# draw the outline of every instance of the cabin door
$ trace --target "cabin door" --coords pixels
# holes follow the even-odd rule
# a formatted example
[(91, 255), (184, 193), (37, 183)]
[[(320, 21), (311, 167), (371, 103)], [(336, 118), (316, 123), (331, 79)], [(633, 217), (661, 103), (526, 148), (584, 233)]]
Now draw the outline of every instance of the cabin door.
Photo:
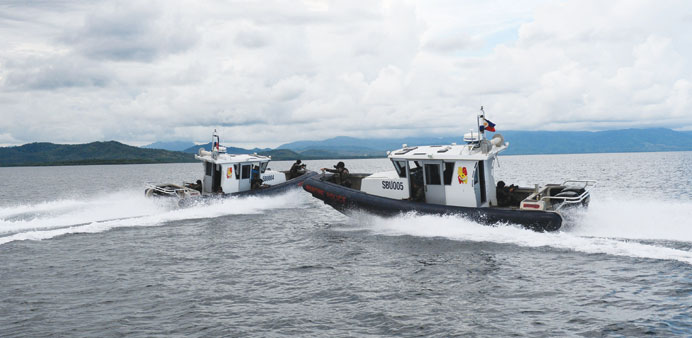
[(241, 167), (240, 171), (241, 173), (239, 183), (239, 190), (240, 192), (250, 190), (251, 186), (250, 174), (251, 172), (251, 164), (242, 164)]
[(423, 161), (424, 168), (425, 190), (426, 203), (440, 204), (444, 205), (446, 201), (445, 196), (445, 188), (442, 182), (442, 161)]
[(213, 167), (212, 192), (217, 192), (220, 190), (221, 186), (221, 174), (222, 176), (221, 169), (221, 165), (219, 164), (213, 164)]

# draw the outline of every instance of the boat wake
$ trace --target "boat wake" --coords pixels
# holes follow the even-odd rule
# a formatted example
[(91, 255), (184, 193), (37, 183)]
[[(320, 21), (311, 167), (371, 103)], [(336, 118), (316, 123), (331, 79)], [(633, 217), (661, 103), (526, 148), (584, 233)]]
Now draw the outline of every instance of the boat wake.
[(177, 208), (173, 200), (147, 198), (139, 191), (122, 191), (81, 200), (77, 199), (58, 200), (34, 204), (0, 207), (0, 245), (15, 241), (48, 239), (58, 236), (75, 233), (97, 233), (120, 227), (157, 226), (171, 221), (191, 219), (211, 218), (237, 214), (259, 214), (271, 209), (298, 208), (303, 206), (307, 198), (299, 189), (280, 195), (265, 197), (250, 197), (219, 199), (187, 208)]
[(495, 226), (485, 226), (457, 216), (439, 216), (408, 214), (392, 218), (359, 215), (353, 220), (379, 234), (390, 235), (408, 235), (424, 237), (444, 237), (452, 240), (512, 244), (527, 247), (548, 247), (592, 254), (603, 254), (641, 258), (672, 260), (692, 264), (692, 202), (645, 201), (599, 200), (592, 202), (590, 208), (572, 216), (577, 222), (566, 229), (553, 233), (540, 233), (524, 229), (517, 225), (507, 224), (499, 224)]

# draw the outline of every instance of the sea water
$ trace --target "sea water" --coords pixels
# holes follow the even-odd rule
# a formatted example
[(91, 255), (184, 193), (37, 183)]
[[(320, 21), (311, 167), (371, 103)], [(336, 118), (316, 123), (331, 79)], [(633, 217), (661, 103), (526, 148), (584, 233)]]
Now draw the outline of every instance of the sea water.
[[(3, 186), (0, 199), (0, 336), (111, 336), (115, 335), (254, 336), (474, 335), (481, 336), (581, 336), (692, 335), (692, 152), (660, 153), (500, 156), (495, 177), (510, 184), (560, 183), (567, 179), (598, 179), (588, 210), (574, 214), (575, 224), (556, 233), (536, 233), (511, 224), (480, 225), (460, 217), (407, 214), (387, 219), (366, 214), (342, 215), (300, 189), (274, 197), (231, 198), (180, 210), (168, 201), (144, 198), (145, 183), (196, 181), (203, 173), (201, 164), (176, 164), (0, 168)], [(392, 170), (387, 159), (344, 160), (351, 173)], [(311, 170), (332, 166), (337, 161), (305, 161)], [(271, 162), (274, 169), (286, 170), (291, 162)]]

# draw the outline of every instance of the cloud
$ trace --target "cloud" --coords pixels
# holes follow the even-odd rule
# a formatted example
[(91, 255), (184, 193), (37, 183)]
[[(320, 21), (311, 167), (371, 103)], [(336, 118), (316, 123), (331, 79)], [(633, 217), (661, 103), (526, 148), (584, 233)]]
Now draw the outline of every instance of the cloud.
[(244, 29), (237, 33), (235, 37), (235, 42), (239, 45), (248, 48), (260, 48), (268, 45), (270, 40), (268, 34), (259, 30), (255, 29)]
[(426, 43), (425, 41), (424, 47), (437, 51), (444, 52), (452, 52), (459, 51), (479, 46), (480, 43), (481, 42), (468, 35), (461, 33), (456, 34), (458, 35), (444, 36), (438, 36), (430, 38)]
[(82, 26), (73, 31), (67, 32), (63, 42), (73, 47), (75, 51), (92, 59), (150, 62), (157, 58), (171, 54), (185, 51), (193, 47), (198, 38), (196, 31), (193, 26), (187, 24), (182, 13), (163, 3), (151, 2), (144, 3), (119, 1), (112, 3), (107, 3), (87, 12)]
[(641, 1), (546, 1), (462, 3), (457, 1), (381, 1), (364, 3), (351, 1), (243, 2), (177, 0), (148, 2), (122, 1), (5, 2), (0, 13), (0, 33), (6, 46), (0, 51), (0, 133), (7, 142), (53, 141), (75, 143), (107, 138), (136, 143), (181, 139), (205, 141), (215, 127), (237, 146), (270, 146), (301, 139), (317, 139), (341, 135), (361, 137), (402, 137), (418, 135), (460, 135), (475, 123), (475, 114), (481, 104), (500, 130), (517, 129), (601, 130), (610, 128), (653, 127), (692, 128), (692, 72), (690, 68), (692, 31), (688, 13), (692, 5), (683, 1), (660, 3)]
[(6, 89), (14, 91), (25, 90), (50, 90), (67, 87), (104, 87), (114, 80), (115, 76), (97, 64), (83, 60), (78, 57), (62, 55), (52, 55), (50, 56), (29, 57), (19, 60), (13, 60), (5, 64), (5, 73), (2, 79)]
[(16, 145), (18, 141), (18, 140), (8, 133), (0, 133), (0, 146), (9, 146)]

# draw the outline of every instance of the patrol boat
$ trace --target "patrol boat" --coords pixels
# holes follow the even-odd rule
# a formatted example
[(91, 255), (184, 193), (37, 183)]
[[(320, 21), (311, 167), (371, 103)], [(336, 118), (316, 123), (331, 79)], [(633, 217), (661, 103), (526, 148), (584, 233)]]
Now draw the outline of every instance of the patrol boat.
[(344, 213), (354, 210), (360, 210), (386, 216), (409, 212), (425, 214), (458, 214), (480, 223), (492, 225), (500, 223), (518, 224), (535, 231), (555, 231), (560, 229), (564, 221), (564, 211), (575, 206), (588, 206), (591, 191), (598, 182), (591, 180), (570, 180), (557, 184), (529, 187), (504, 186), (504, 181), (496, 187), (493, 167), (499, 153), (507, 149), (509, 145), (500, 134), (495, 134), (490, 140), (485, 137), (485, 130), (494, 131), (494, 124), (485, 118), (482, 106), (477, 118), (478, 131), (464, 134), (465, 144), (456, 144), (429, 146), (408, 146), (404, 144), (402, 148), (387, 153), (395, 170), (370, 174), (350, 174), (348, 187), (335, 184), (333, 175), (325, 174), (314, 176), (305, 181), (302, 188), (325, 203)]
[(299, 187), (309, 177), (317, 175), (315, 171), (306, 171), (304, 165), (298, 172), (282, 171), (275, 171), (268, 168), (271, 157), (254, 154), (228, 154), (225, 147), (221, 146), (218, 134), (215, 130), (212, 137), (212, 150), (208, 151), (200, 148), (195, 158), (201, 161), (204, 169), (204, 177), (196, 183), (185, 183), (181, 185), (168, 183), (155, 185), (149, 183), (144, 193), (148, 197), (175, 197), (179, 199), (179, 206), (191, 201), (196, 198), (247, 195), (264, 195), (280, 193), (292, 188)]

